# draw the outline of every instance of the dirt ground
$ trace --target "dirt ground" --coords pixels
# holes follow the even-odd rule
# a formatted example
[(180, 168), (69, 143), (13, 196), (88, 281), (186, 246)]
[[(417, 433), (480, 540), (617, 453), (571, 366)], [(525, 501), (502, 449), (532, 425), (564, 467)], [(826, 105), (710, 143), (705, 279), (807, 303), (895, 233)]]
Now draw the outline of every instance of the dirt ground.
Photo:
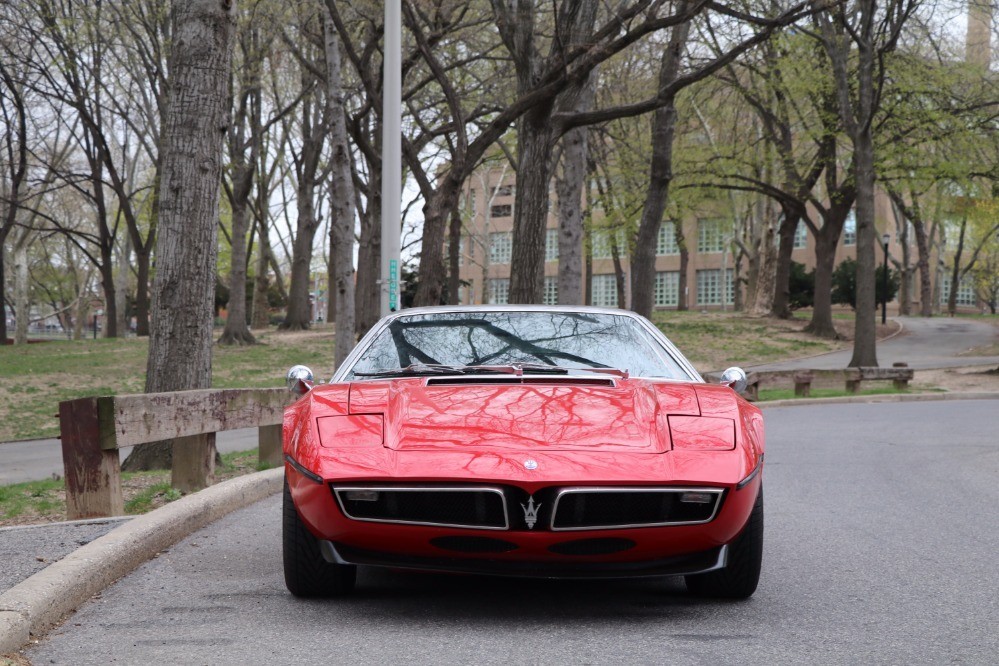
[(913, 389), (941, 388), (949, 392), (958, 392), (999, 391), (999, 373), (993, 365), (962, 368), (929, 370), (917, 370), (912, 385)]

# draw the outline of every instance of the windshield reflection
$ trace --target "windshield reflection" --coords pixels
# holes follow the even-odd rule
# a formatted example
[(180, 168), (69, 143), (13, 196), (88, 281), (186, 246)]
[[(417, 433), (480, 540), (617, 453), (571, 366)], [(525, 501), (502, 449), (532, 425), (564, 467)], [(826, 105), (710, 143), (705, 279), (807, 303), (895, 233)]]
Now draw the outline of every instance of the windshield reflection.
[(407, 367), (414, 364), (475, 365), (540, 364), (567, 368), (614, 368), (628, 371), (633, 376), (682, 379), (691, 379), (650, 334), (632, 317), (605, 313), (471, 311), (415, 314), (394, 319), (371, 343), (351, 369), (346, 379), (363, 379), (365, 374)]

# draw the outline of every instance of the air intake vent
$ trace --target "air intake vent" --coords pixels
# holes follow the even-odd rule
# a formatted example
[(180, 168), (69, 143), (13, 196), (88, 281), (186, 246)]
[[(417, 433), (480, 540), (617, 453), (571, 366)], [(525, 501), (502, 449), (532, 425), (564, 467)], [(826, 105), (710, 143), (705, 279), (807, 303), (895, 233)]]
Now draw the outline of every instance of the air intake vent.
[(616, 385), (613, 379), (596, 377), (558, 376), (547, 377), (543, 376), (484, 376), (457, 376), (435, 377), (427, 379), (427, 386), (468, 385), (507, 385), (516, 384), (539, 385), (599, 386), (606, 387), (612, 387)]
[(509, 529), (504, 493), (501, 488), (486, 487), (379, 486), (344, 486), (332, 488), (345, 517), (361, 521), (502, 530)]
[(552, 520), (552, 530), (566, 530), (607, 529), (692, 524), (708, 522), (715, 516), (723, 493), (719, 488), (628, 488), (608, 487), (604, 488), (568, 488), (560, 491), (555, 501)]

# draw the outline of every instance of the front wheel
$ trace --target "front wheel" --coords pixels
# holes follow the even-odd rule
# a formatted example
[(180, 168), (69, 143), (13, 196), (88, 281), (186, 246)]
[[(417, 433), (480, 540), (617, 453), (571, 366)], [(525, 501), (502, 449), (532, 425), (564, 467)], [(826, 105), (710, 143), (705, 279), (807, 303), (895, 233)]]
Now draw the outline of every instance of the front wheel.
[(689, 575), (684, 577), (688, 590), (697, 596), (735, 599), (745, 599), (751, 596), (756, 590), (760, 576), (763, 550), (763, 532), (764, 524), (763, 491), (761, 486), (748, 521), (743, 531), (729, 546), (728, 561), (725, 568), (703, 574)]
[(302, 521), (292, 499), (287, 479), (285, 478), (283, 496), (283, 515), (282, 526), (284, 575), (287, 588), (296, 597), (331, 597), (345, 595), (353, 590), (356, 578), (356, 566), (328, 562), (322, 557), (318, 540), (308, 529)]

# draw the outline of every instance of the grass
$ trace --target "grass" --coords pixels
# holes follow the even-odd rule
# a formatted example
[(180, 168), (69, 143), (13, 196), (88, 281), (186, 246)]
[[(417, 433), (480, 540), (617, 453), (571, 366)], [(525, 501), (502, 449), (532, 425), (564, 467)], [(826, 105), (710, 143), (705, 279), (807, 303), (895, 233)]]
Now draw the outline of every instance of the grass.
[(813, 355), (843, 348), (844, 342), (817, 338), (801, 332), (804, 324), (799, 321), (749, 317), (736, 313), (709, 313), (672, 311), (654, 313), (653, 321), (700, 371), (715, 370), (734, 365), (749, 366), (788, 358)]
[[(64, 484), (61, 479), (48, 479), (44, 480), (0, 486), (0, 526), (46, 522), (65, 520), (66, 513)], [(171, 487), (169, 470), (144, 472), (122, 473), (122, 483), (126, 515), (136, 515), (144, 513), (181, 498), (184, 494)], [(250, 450), (222, 454), (222, 464), (216, 467), (217, 482), (241, 475), (266, 469), (271, 466), (258, 460), (257, 450)]]
[[(56, 341), (20, 346), (0, 346), (0, 442), (51, 437), (58, 435), (58, 402), (90, 396), (138, 393), (144, 390), (148, 338), (129, 338), (70, 341)], [(261, 344), (245, 347), (216, 347), (213, 360), (213, 386), (217, 388), (257, 388), (282, 386), (287, 368), (300, 363), (310, 366), (318, 378), (329, 378), (333, 369), (333, 335), (329, 328), (307, 333), (266, 332), (258, 336)]]

